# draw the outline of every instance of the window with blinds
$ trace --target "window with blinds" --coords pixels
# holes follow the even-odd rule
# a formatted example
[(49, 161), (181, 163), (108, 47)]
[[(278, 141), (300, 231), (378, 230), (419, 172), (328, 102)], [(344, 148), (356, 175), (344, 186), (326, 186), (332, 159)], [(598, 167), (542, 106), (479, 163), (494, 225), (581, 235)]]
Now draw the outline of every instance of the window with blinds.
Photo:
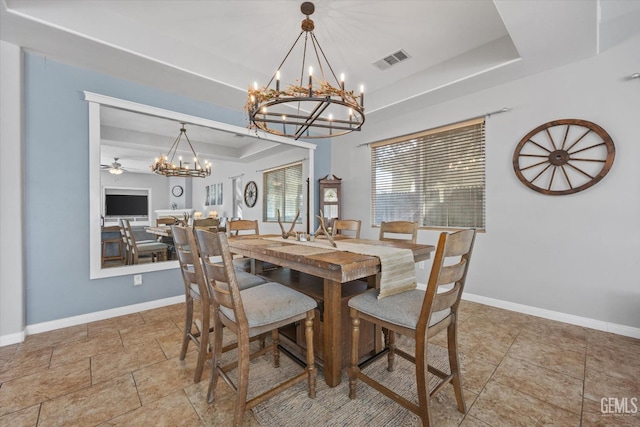
[[(297, 163), (269, 170), (263, 172), (263, 181), (264, 185), (263, 194), (263, 219), (265, 222), (272, 221), (277, 221), (277, 213), (279, 208), (283, 222), (293, 222), (298, 211), (302, 212), (303, 192), (302, 163)], [(303, 222), (300, 216), (297, 221), (299, 223)]]
[(378, 142), (371, 145), (372, 173), (371, 199), (372, 203), (371, 216), (372, 224), (379, 225), (381, 221), (407, 220), (416, 222), (422, 227), (437, 227), (448, 228), (473, 227), (483, 231), (485, 227), (485, 124), (482, 118)]

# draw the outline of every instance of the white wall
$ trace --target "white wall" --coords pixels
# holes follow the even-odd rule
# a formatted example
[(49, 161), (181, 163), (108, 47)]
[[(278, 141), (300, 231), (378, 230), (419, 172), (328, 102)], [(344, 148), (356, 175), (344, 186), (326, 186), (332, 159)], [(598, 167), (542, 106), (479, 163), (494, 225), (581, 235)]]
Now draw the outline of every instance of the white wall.
[[(332, 141), (332, 173), (343, 178), (344, 217), (363, 219), (363, 237), (377, 238), (378, 230), (370, 228), (370, 148), (358, 144), (435, 127), (506, 107), (511, 111), (488, 118), (486, 123), (487, 159), (486, 232), (478, 236), (467, 284), (466, 293), (571, 315), (632, 329), (637, 333), (640, 327), (640, 281), (637, 268), (640, 251), (640, 228), (636, 225), (640, 217), (640, 79), (631, 80), (627, 77), (640, 70), (640, 37), (637, 36), (593, 58), (434, 106), (415, 110), (412, 114), (385, 119), (384, 112), (370, 115), (361, 133)], [(532, 191), (519, 182), (512, 169), (513, 152), (520, 139), (532, 129), (548, 121), (565, 118), (585, 119), (600, 125), (611, 135), (616, 146), (616, 157), (611, 171), (601, 182), (582, 192), (565, 196), (548, 196)], [(419, 231), (419, 242), (433, 244), (437, 239), (437, 232)], [(419, 282), (426, 282), (426, 270), (421, 272)]]

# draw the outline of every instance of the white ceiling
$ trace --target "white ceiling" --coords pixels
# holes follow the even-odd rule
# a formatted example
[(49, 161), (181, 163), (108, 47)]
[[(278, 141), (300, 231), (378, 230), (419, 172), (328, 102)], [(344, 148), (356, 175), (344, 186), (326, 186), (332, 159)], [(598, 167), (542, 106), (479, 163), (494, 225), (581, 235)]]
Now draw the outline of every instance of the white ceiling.
[[(151, 173), (150, 167), (156, 157), (168, 150), (180, 135), (181, 123), (177, 121), (116, 108), (102, 106), (100, 111), (101, 127), (101, 164), (110, 166), (116, 157), (126, 171), (140, 173)], [(258, 138), (251, 132), (231, 133), (191, 123), (185, 123), (186, 136), (181, 136), (177, 154), (183, 157), (185, 163), (191, 162), (192, 155), (187, 142), (190, 142), (201, 162), (214, 160), (244, 162), (251, 162), (268, 155), (274, 155), (289, 150), (290, 146)]]
[[(355, 90), (364, 84), (367, 122), (381, 114), (395, 115), (419, 105), (427, 106), (595, 55), (640, 32), (640, 0), (527, 0), (361, 1), (315, 0), (315, 33), (336, 74), (345, 73), (347, 89)], [(0, 13), (0, 39), (66, 63), (103, 72), (125, 79), (241, 111), (246, 99), (246, 88), (255, 81), (262, 85), (267, 83), (300, 32), (301, 1), (282, 0), (152, 1), (4, 0)], [(383, 72), (372, 63), (403, 48), (411, 58)], [(290, 59), (297, 68), (301, 62), (298, 58)], [(236, 137), (225, 144), (240, 144)], [(296, 77), (283, 75), (283, 83)]]

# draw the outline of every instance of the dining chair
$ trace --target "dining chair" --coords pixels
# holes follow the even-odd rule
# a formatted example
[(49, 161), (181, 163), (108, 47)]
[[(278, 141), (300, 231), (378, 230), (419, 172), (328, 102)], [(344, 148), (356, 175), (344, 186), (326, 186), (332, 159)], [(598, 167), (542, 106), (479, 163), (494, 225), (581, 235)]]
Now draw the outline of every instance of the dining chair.
[(396, 241), (408, 241), (416, 244), (417, 238), (418, 227), (416, 222), (406, 221), (393, 221), (389, 222), (381, 221), (380, 228), (379, 240)]
[(160, 217), (156, 218), (156, 227), (163, 226), (168, 226), (173, 225), (177, 223), (177, 219), (173, 217), (169, 216), (170, 217)]
[(166, 260), (167, 256), (168, 245), (164, 243), (153, 240), (147, 240), (137, 241), (129, 220), (122, 218), (118, 220), (121, 228), (124, 232), (124, 239), (128, 260), (125, 264), (127, 265), (138, 264), (141, 257), (150, 256), (152, 263), (161, 260)]
[(358, 239), (360, 238), (361, 220), (345, 219), (344, 220), (336, 219), (333, 223), (332, 231), (332, 236), (335, 236), (336, 234), (340, 234)]
[[(232, 387), (236, 395), (234, 410), (234, 426), (241, 426), (245, 411), (250, 409), (302, 381), (307, 381), (308, 397), (315, 398), (316, 392), (316, 369), (314, 363), (313, 338), (313, 324), (314, 312), (317, 305), (316, 300), (274, 281), (240, 291), (226, 233), (214, 233), (204, 230), (196, 230), (197, 240), (201, 253), (222, 256), (222, 263), (212, 262), (209, 257), (203, 258), (205, 277), (214, 302), (214, 339), (211, 375), (207, 396), (208, 403), (214, 402), (217, 383), (220, 376)], [(273, 352), (273, 364), (275, 368), (279, 367), (279, 337), (278, 328), (304, 320), (306, 339), (306, 366), (302, 372), (247, 401), (250, 360), (268, 352)], [(237, 336), (237, 360), (224, 366), (220, 364), (223, 336), (223, 326)], [(252, 353), (250, 346), (250, 338), (259, 336), (271, 331), (271, 343), (267, 346), (262, 346)], [(237, 382), (233, 381), (226, 373), (233, 369), (237, 369)]]
[[(171, 228), (173, 238), (184, 284), (185, 298), (185, 319), (180, 357), (184, 361), (188, 347), (190, 341), (196, 345), (198, 352), (198, 356), (194, 378), (195, 383), (200, 382), (205, 362), (210, 354), (209, 336), (212, 331), (212, 324), (210, 316), (212, 301), (204, 276), (200, 255), (193, 230), (189, 227), (174, 225)], [(260, 277), (243, 272), (238, 278), (239, 288), (245, 289), (267, 282)], [(199, 302), (201, 311), (199, 318), (194, 322), (194, 301)], [(196, 331), (192, 329), (195, 323)]]
[(257, 220), (252, 220), (234, 219), (227, 222), (227, 234), (229, 237), (234, 236), (250, 234), (259, 234), (259, 225)]
[[(457, 343), (457, 324), (459, 304), (464, 287), (476, 234), (474, 228), (453, 233), (441, 233), (436, 250), (426, 290), (415, 289), (380, 299), (377, 298), (378, 289), (372, 289), (354, 297), (348, 302), (352, 324), (351, 358), (348, 370), (349, 382), (349, 398), (355, 399), (358, 379), (415, 413), (421, 418), (423, 426), (431, 426), (430, 398), (440, 393), (444, 386), (451, 383), (454, 388), (458, 409), (461, 413), (466, 413), (466, 406), (463, 398)], [(380, 357), (387, 353), (387, 371), (393, 372), (395, 354), (415, 364), (418, 403), (406, 399), (362, 371), (358, 364), (359, 327), (361, 319), (382, 327), (385, 332), (385, 349), (375, 357)], [(448, 374), (432, 366), (429, 362), (427, 345), (431, 337), (446, 329), (447, 335), (448, 359), (450, 370)], [(396, 347), (395, 340), (396, 333), (414, 340), (415, 344), (412, 355)], [(430, 392), (427, 371), (440, 379), (436, 387)]]
[[(259, 235), (259, 225), (257, 220), (232, 219), (227, 222), (226, 231), (228, 237), (231, 238), (236, 236), (249, 235)], [(247, 272), (251, 271), (251, 258), (241, 257), (234, 257), (234, 264), (237, 269), (247, 271)], [(276, 266), (269, 264), (265, 264), (262, 269), (271, 269)]]
[(217, 218), (206, 218), (202, 219), (194, 219), (193, 222), (193, 228), (195, 229), (199, 228), (208, 229), (211, 231), (217, 231), (217, 227), (219, 226), (220, 222), (221, 221)]
[(118, 219), (118, 224), (120, 232), (123, 250), (124, 256), (124, 265), (131, 265), (131, 251), (127, 237), (126, 232), (125, 226), (122, 219)]
[[(117, 260), (121, 263), (124, 263), (125, 257), (124, 252), (124, 248), (122, 240), (120, 237), (104, 238), (101, 237), (102, 248), (101, 251), (101, 266), (104, 267), (107, 261)], [(108, 249), (111, 244), (116, 245), (118, 252), (114, 254), (109, 254)]]

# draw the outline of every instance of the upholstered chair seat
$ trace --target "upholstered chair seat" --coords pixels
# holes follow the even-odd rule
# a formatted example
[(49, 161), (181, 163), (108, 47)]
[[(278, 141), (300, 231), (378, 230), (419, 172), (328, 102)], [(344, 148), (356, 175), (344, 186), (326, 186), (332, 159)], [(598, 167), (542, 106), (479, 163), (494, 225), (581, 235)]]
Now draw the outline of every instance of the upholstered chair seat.
[[(275, 282), (268, 282), (262, 285), (240, 291), (249, 329), (249, 336), (253, 337), (270, 331), (275, 327), (280, 327), (292, 323), (291, 319), (317, 307), (317, 301), (301, 293)], [(232, 322), (236, 322), (233, 310), (222, 305), (219, 311)]]
[[(353, 308), (363, 313), (392, 324), (413, 329), (415, 329), (419, 321), (422, 307), (425, 296), (425, 291), (416, 289), (389, 296), (378, 300), (377, 295), (379, 291), (376, 289), (371, 289), (361, 294), (354, 297), (349, 301), (349, 307)], [(449, 307), (445, 309), (435, 312), (431, 316), (429, 327), (438, 323), (447, 317), (451, 311)], [(397, 308), (402, 306), (402, 311)]]

